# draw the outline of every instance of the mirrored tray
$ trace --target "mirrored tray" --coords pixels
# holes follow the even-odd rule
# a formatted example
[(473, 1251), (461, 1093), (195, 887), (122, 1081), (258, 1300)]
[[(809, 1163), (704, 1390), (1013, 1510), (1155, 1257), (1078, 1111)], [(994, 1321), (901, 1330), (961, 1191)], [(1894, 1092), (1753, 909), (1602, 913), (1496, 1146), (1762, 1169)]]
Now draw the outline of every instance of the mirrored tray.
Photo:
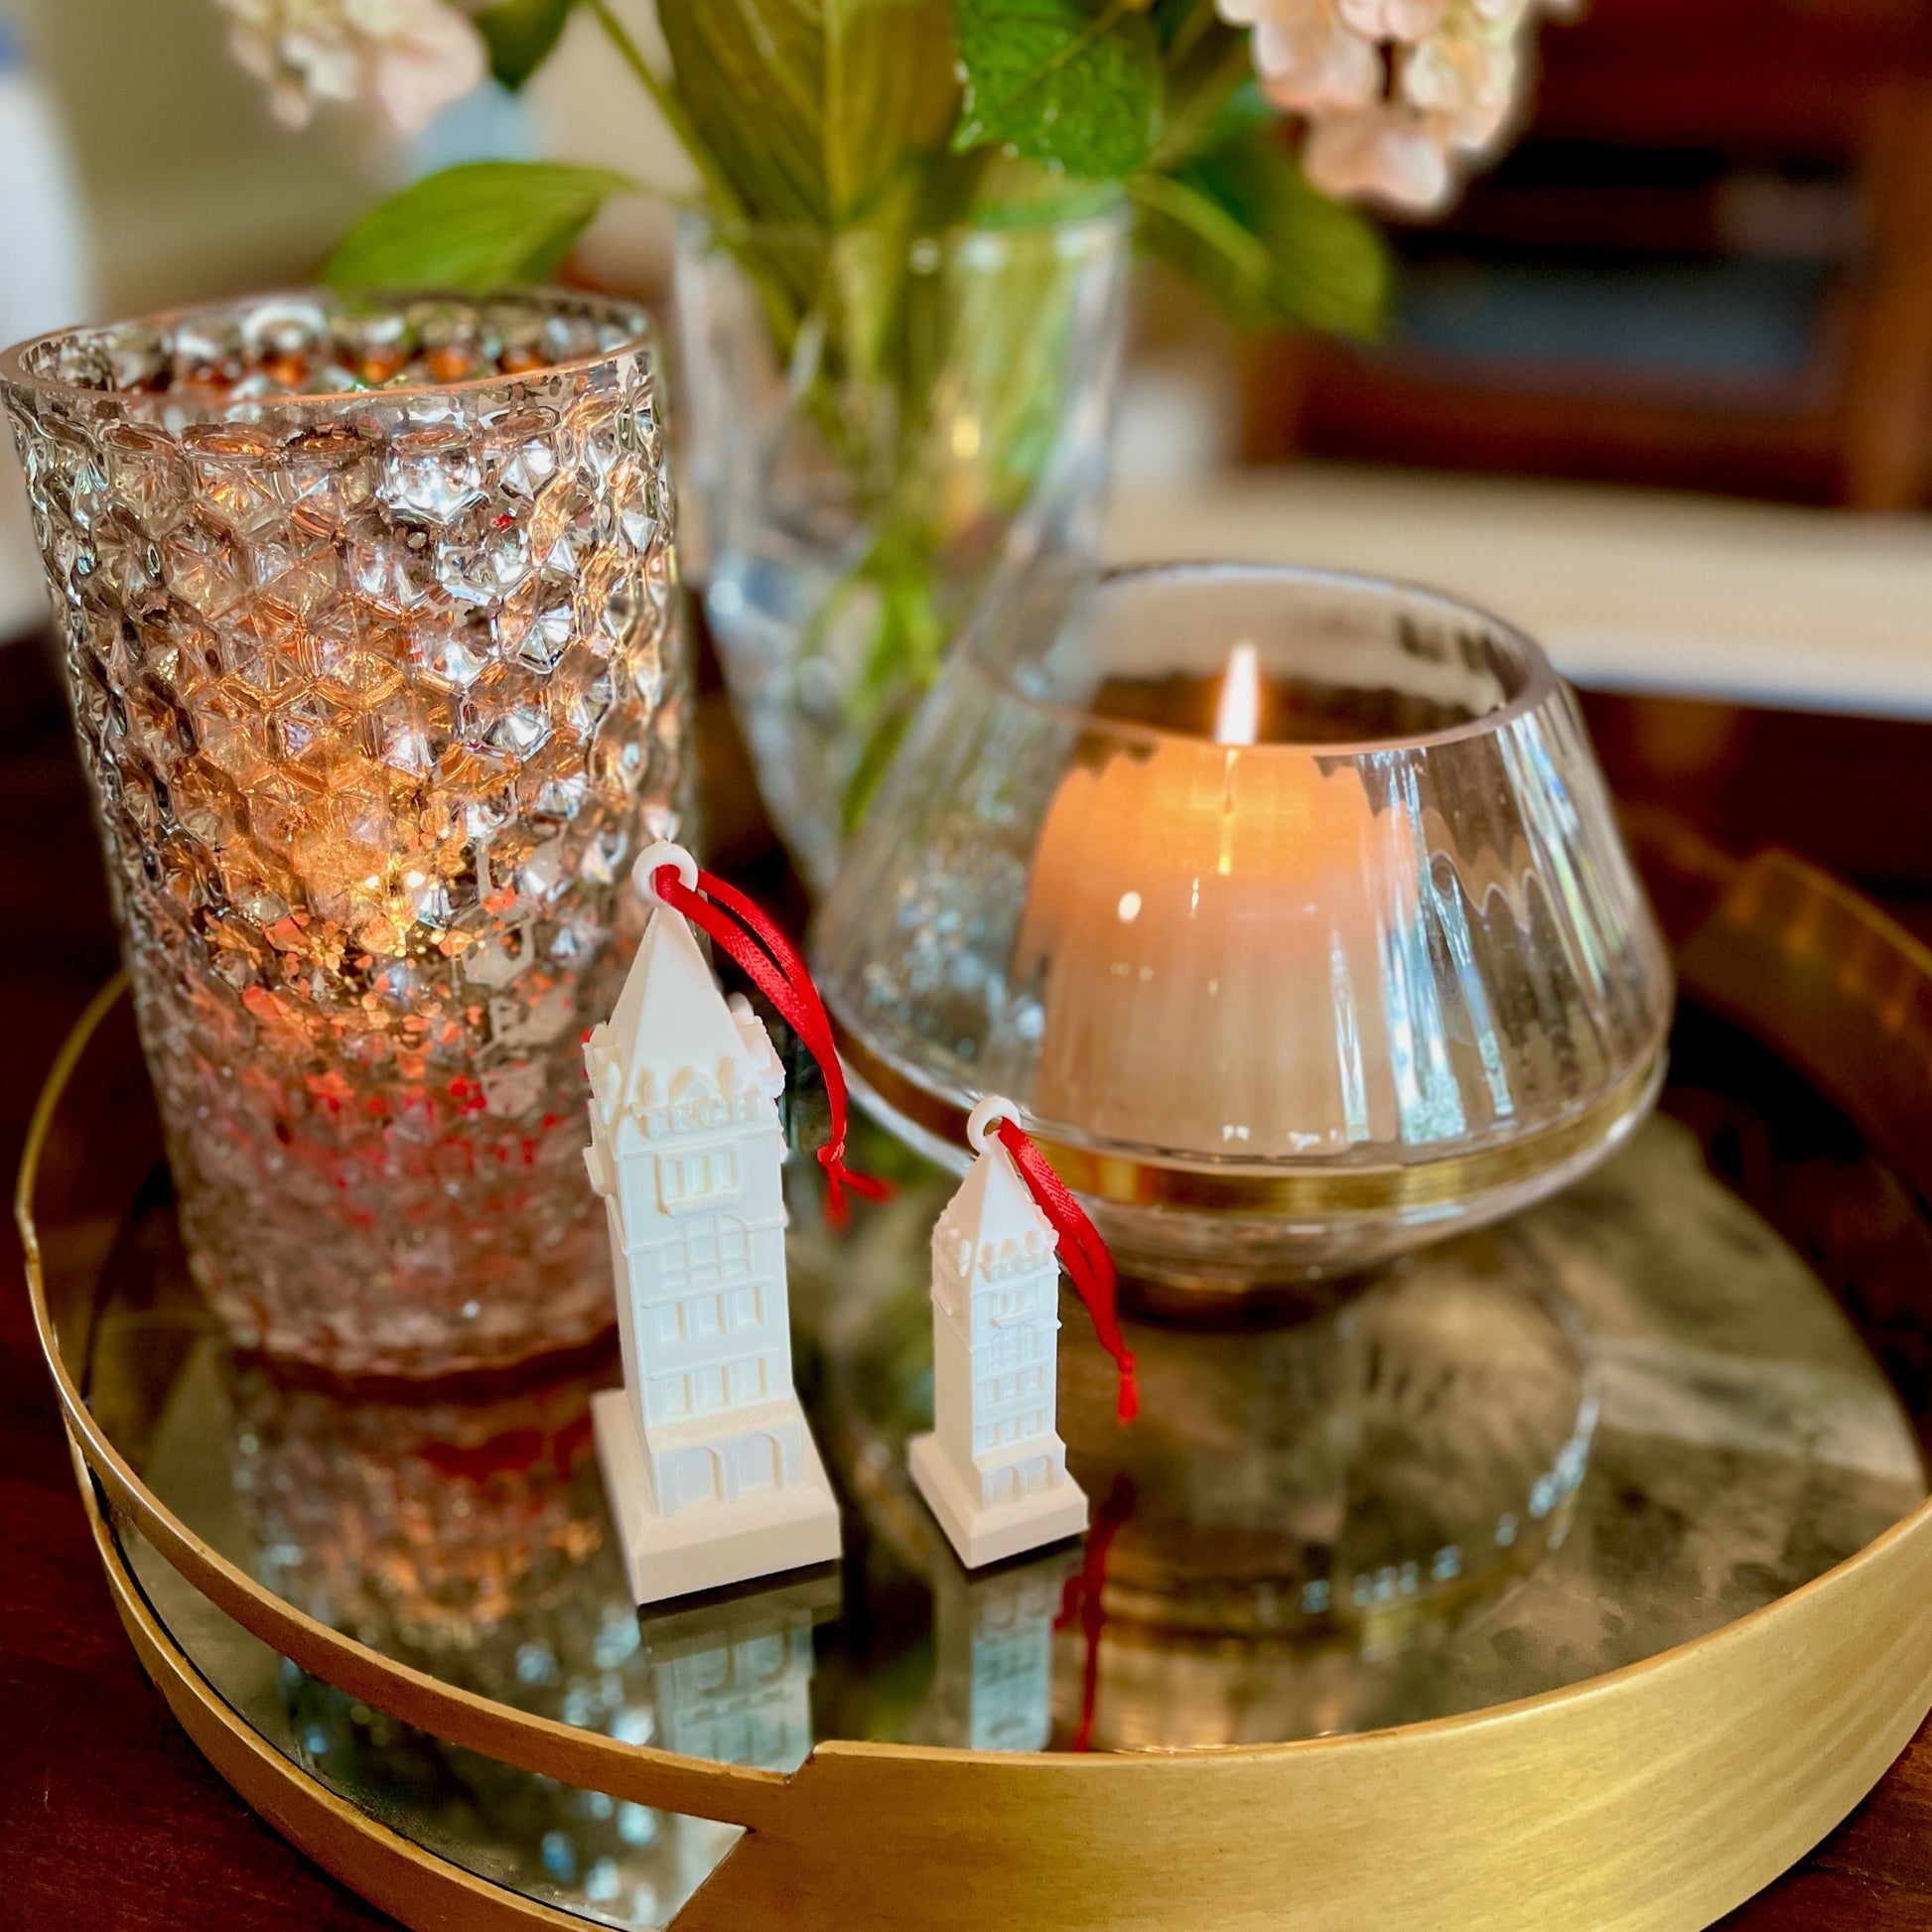
[(1146, 1408), (1132, 1430), (1113, 1424), (1108, 1365), (1068, 1307), (1060, 1401), (1071, 1465), (1096, 1505), (1087, 1541), (969, 1577), (906, 1482), (901, 1445), (930, 1415), (925, 1236), (952, 1182), (900, 1155), (901, 1195), (839, 1239), (825, 1232), (800, 1162), (791, 1248), (802, 1384), (848, 1507), (844, 1564), (639, 1614), (625, 1595), (589, 1448), (588, 1395), (617, 1377), (602, 1357), (441, 1394), (304, 1385), (232, 1353), (189, 1287), (125, 1007), (99, 1002), (55, 1074), (23, 1183), (51, 1347), (108, 1573), (142, 1657), (208, 1755), (295, 1841), (409, 1923), (745, 1925), (782, 1899), (787, 1924), (930, 1923), (1234, 1924), (1293, 1880), (1293, 1926), (1703, 1925), (1777, 1872), (1868, 1789), (1932, 1702), (1932, 1645), (1913, 1600), (1932, 1580), (1922, 1403), (1932, 1240), (1909, 1160), (1926, 1158), (1928, 963), (1911, 942), (1823, 878), (1778, 860), (1667, 879), (1688, 993), (1663, 1111), (1601, 1173), (1527, 1214), (1242, 1327), (1135, 1326)]

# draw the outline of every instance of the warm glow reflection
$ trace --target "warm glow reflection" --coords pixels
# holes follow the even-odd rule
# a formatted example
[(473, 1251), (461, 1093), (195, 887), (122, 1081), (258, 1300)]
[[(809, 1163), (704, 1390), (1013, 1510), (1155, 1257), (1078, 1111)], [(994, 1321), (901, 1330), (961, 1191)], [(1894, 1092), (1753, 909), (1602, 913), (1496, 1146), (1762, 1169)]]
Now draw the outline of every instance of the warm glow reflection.
[(1245, 640), (1232, 647), (1217, 707), (1214, 731), (1215, 743), (1226, 746), (1252, 746), (1258, 743), (1261, 694), (1257, 648)]

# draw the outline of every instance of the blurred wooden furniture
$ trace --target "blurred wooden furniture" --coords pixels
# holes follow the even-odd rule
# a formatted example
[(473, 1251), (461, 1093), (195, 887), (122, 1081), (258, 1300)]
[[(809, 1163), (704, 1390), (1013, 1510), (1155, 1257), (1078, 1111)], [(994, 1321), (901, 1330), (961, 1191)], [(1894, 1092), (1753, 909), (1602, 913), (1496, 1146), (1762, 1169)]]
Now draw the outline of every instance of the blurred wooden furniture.
[(1215, 557), (1348, 569), (1439, 585), (1521, 623), (1573, 681), (1587, 687), (1803, 710), (1932, 719), (1932, 517), (1865, 519), (1826, 510), (1485, 477), (1407, 473), (1307, 462), (1216, 478), (1185, 493), (1122, 491), (1113, 508), (1107, 547), (1116, 562)]
[[(1884, 509), (1918, 504), (1932, 483), (1932, 5), (1906, 0), (1593, 0), (1582, 21), (1544, 27), (1542, 81), (1531, 122), (1516, 148), (1444, 223), (1397, 235), (1412, 277), (1407, 307), (1388, 343), (1369, 350), (1298, 338), (1265, 345), (1250, 362), (1245, 453), (1256, 461), (1301, 453), (1648, 483)], [(1470, 345), (1469, 308), (1501, 301), (1491, 348)], [(1726, 368), (1713, 337), (1729, 320), (1741, 333), (1736, 367)]]

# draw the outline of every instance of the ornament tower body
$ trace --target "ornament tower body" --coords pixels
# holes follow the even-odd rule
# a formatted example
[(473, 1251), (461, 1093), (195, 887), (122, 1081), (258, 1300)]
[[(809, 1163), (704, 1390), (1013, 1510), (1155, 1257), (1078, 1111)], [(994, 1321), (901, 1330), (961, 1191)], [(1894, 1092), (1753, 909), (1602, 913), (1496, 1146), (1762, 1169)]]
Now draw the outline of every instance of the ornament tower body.
[(964, 1563), (971, 1569), (1083, 1531), (1087, 1520), (1086, 1496), (1066, 1472), (1064, 1445), (1055, 1431), (1058, 1295), (1056, 1236), (1002, 1146), (989, 1141), (935, 1227), (932, 1242), (935, 1429), (908, 1446), (912, 1477)]
[(838, 1557), (838, 1512), (792, 1384), (781, 1178), (783, 1140), (776, 1106), (784, 1076), (765, 1030), (742, 1002), (728, 1006), (682, 914), (658, 905), (610, 1023), (594, 1030), (585, 1049), (593, 1090), (588, 1171), (608, 1209), (625, 1387), (593, 1400), (599, 1457), (635, 1600), (646, 1603)]

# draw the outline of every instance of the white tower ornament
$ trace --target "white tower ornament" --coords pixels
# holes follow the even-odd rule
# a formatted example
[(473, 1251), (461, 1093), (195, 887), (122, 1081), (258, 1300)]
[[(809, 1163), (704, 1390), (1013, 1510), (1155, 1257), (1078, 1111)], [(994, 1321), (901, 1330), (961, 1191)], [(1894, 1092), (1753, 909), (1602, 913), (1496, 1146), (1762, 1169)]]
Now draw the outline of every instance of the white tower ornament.
[(1065, 1446), (1055, 1431), (1058, 1305), (1057, 1235), (997, 1134), (999, 1120), (1019, 1118), (1014, 1103), (991, 1095), (974, 1108), (966, 1135), (979, 1158), (934, 1227), (932, 1250), (935, 1429), (911, 1441), (907, 1453), (913, 1479), (963, 1562), (971, 1569), (1085, 1531), (1087, 1498), (1065, 1469)]
[(838, 1558), (841, 1548), (838, 1509), (792, 1383), (781, 1174), (783, 1141), (776, 1105), (785, 1077), (766, 1032), (744, 1001), (726, 1003), (685, 916), (658, 898), (649, 882), (660, 867), (675, 865), (686, 886), (696, 886), (697, 866), (680, 848), (660, 843), (642, 856), (633, 877), (654, 911), (614, 1013), (587, 1040), (593, 1142), (585, 1155), (594, 1187), (607, 1200), (625, 1387), (595, 1396), (592, 1408), (599, 1462), (635, 1601), (642, 1604)]

